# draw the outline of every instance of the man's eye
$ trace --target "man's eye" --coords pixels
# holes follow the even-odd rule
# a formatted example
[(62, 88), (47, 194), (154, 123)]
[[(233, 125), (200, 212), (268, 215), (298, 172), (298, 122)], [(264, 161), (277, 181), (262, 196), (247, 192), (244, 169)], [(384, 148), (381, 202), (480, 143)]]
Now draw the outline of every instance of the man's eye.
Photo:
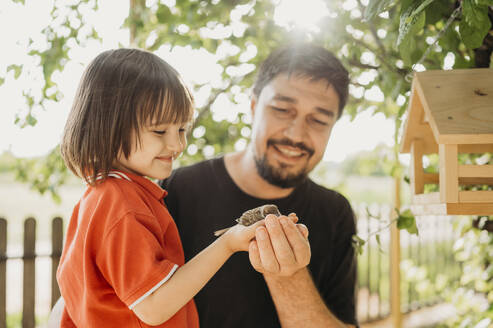
[(281, 113), (285, 113), (289, 111), (288, 110), (283, 108), (275, 107), (271, 107), (272, 109), (276, 111)]
[(167, 130), (154, 130), (153, 132), (159, 135), (164, 135), (166, 131)]
[(329, 123), (318, 120), (315, 119), (314, 122), (320, 125), (324, 126), (329, 125), (327, 124)]

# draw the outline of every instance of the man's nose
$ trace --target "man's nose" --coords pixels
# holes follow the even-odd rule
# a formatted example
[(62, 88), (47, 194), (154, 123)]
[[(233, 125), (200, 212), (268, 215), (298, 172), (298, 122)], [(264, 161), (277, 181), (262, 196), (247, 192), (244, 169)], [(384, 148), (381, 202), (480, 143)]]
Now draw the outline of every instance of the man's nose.
[(297, 118), (293, 120), (292, 120), (289, 125), (284, 131), (284, 135), (290, 139), (296, 142), (304, 141), (303, 140), (307, 130), (307, 126), (306, 128), (305, 123), (301, 118)]

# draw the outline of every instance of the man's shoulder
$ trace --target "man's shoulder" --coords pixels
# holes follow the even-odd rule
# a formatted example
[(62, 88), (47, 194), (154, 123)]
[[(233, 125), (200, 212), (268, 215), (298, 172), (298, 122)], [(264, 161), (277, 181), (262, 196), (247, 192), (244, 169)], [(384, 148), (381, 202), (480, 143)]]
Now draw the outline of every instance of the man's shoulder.
[(337, 191), (326, 187), (317, 183), (310, 179), (307, 179), (307, 190), (315, 200), (324, 201), (328, 201), (338, 203), (342, 205), (349, 204), (349, 200), (343, 195)]
[(326, 213), (327, 216), (334, 217), (336, 222), (341, 220), (346, 221), (352, 224), (354, 223), (354, 213), (350, 201), (342, 194), (335, 190), (327, 188), (309, 179), (308, 184), (309, 196), (311, 198), (310, 205), (316, 208), (322, 213)]

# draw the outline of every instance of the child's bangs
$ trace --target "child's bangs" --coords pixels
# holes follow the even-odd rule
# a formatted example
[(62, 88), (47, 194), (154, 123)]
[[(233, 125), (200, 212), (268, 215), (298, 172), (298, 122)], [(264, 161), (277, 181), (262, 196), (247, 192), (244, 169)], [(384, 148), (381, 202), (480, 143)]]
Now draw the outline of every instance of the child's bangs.
[(161, 89), (152, 96), (148, 97), (141, 109), (140, 114), (139, 121), (154, 125), (165, 124), (175, 124), (186, 123), (192, 121), (194, 109), (192, 96), (187, 89), (182, 85)]

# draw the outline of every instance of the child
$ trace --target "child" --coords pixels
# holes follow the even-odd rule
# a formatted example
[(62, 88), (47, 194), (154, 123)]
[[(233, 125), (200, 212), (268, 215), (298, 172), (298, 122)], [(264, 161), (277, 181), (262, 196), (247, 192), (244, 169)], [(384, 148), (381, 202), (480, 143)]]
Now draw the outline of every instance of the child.
[[(172, 169), (172, 161), (184, 150), (186, 143), (186, 132), (193, 115), (193, 100), (176, 71), (164, 61), (150, 53), (134, 49), (119, 49), (103, 52), (90, 63), (83, 76), (64, 130), (61, 151), (66, 164), (73, 172), (87, 182), (88, 187), (73, 212), (67, 231), (66, 241), (57, 274), (58, 282), (65, 304), (60, 327), (141, 327), (149, 325), (164, 327), (198, 327), (198, 316), (192, 298), (234, 252), (248, 250), (249, 242), (254, 238), (255, 230), (263, 221), (247, 227), (239, 225), (235, 226), (192, 259), (185, 264), (182, 247), (176, 226), (163, 202), (167, 192), (146, 178), (161, 179), (168, 177)], [(204, 219), (211, 214), (204, 212)]]

